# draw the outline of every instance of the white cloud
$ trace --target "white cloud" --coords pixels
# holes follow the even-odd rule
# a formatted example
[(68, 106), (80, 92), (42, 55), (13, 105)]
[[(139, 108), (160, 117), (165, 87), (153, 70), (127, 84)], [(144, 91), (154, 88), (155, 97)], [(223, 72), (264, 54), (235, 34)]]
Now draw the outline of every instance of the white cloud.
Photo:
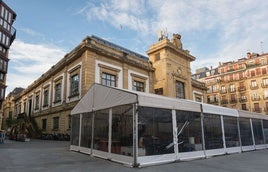
[(144, 0), (131, 1), (127, 0), (113, 0), (111, 1), (103, 2), (97, 5), (90, 3), (85, 7), (84, 7), (77, 13), (83, 14), (84, 13), (89, 21), (97, 19), (108, 23), (116, 28), (120, 29), (122, 27), (127, 27), (133, 30), (141, 32), (147, 34), (150, 32), (150, 26), (148, 25), (150, 22), (146, 20), (150, 20), (144, 16), (145, 12), (145, 7), (146, 1)]
[(44, 36), (42, 34), (35, 31), (29, 28), (23, 28), (19, 30), (29, 35), (34, 36)]
[(16, 87), (24, 87), (24, 88), (28, 86), (35, 80), (48, 70), (62, 58), (63, 58), (66, 53), (65, 50), (62, 49), (53, 45), (49, 45), (33, 44), (26, 43), (20, 40), (15, 40), (13, 43), (9, 53), (9, 58), (10, 58), (8, 70), (7, 81), (8, 88), (7, 89), (7, 93), (11, 91)]

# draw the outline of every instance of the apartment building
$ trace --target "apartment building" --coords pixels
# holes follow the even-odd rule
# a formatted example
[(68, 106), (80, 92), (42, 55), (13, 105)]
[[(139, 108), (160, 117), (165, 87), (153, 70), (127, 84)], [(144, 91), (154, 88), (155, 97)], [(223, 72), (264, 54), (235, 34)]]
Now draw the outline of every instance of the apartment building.
[(268, 66), (267, 62), (268, 58), (268, 54), (247, 53), (246, 57), (238, 59), (239, 60), (221, 63), (215, 68), (204, 68), (198, 69), (194, 75), (192, 75), (193, 78), (205, 83), (208, 89), (206, 92), (204, 101), (208, 103), (232, 108), (250, 111), (264, 114), (268, 114)]
[[(190, 62), (196, 59), (187, 50), (183, 50), (178, 34), (174, 34), (172, 40), (165, 38), (152, 45), (147, 52), (149, 57), (137, 53), (103, 39), (96, 36), (86, 37), (83, 41), (56, 64), (52, 67), (17, 96), (14, 99), (16, 117), (25, 116), (34, 119), (43, 133), (70, 133), (71, 121), (70, 112), (73, 108), (89, 89), (93, 83), (99, 83), (108, 86), (137, 91), (159, 94), (165, 96), (189, 99), (193, 99), (197, 101), (202, 101), (205, 88), (203, 83), (191, 79), (190, 70)], [(176, 46), (179, 42), (180, 46)]]
[(0, 3), (0, 129), (2, 128), (2, 124), (3, 112), (2, 104), (5, 98), (6, 82), (6, 77), (8, 69), (9, 53), (9, 49), (14, 40), (16, 36), (16, 30), (12, 25), (16, 18), (16, 13), (5, 3), (1, 0)]

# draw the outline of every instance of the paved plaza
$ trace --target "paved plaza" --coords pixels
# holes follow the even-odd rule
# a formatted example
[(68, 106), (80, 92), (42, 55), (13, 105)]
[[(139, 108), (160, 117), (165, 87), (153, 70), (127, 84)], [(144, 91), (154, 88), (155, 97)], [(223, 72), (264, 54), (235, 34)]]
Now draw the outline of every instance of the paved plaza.
[(240, 154), (235, 154), (215, 157), (207, 159), (202, 159), (185, 162), (178, 162), (141, 168), (132, 168), (124, 166), (120, 164), (87, 155), (80, 153), (69, 151), (69, 142), (62, 141), (32, 140), (29, 142), (19, 142), (6, 140), (4, 144), (0, 144), (0, 172), (29, 172), (33, 171), (46, 172), (80, 172), (89, 171), (93, 172), (97, 171), (104, 172), (130, 172), (134, 171), (145, 172), (172, 172), (217, 172), (268, 172), (268, 150), (263, 150), (248, 152)]

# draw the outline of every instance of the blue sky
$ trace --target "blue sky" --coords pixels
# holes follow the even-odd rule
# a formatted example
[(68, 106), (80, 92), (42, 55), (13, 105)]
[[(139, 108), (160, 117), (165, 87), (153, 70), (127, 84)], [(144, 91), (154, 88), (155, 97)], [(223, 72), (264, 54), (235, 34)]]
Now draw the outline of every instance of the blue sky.
[(268, 28), (268, 1), (264, 0), (243, 0), (239, 1), (227, 0), (163, 0), (47, 0), (3, 0), (17, 13), (17, 17), (14, 26), (17, 30), (17, 36), (10, 49), (10, 57), (7, 81), (7, 93), (11, 91), (16, 87), (26, 87), (30, 84), (45, 72), (54, 64), (81, 42), (86, 36), (95, 35), (139, 53), (145, 55), (150, 45), (156, 42), (158, 30), (167, 30), (170, 39), (173, 33), (178, 33), (182, 35), (183, 48), (189, 50), (192, 55), (196, 57), (196, 61), (191, 64), (192, 72), (201, 67), (217, 66), (219, 62), (224, 62), (237, 59), (245, 56), (247, 52), (253, 52), (260, 53), (268, 51), (268, 36), (267, 32)]

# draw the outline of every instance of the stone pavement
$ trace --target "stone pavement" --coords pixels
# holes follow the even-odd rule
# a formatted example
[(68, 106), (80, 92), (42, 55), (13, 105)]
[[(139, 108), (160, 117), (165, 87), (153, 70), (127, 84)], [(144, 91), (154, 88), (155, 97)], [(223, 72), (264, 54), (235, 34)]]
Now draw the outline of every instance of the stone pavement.
[(144, 172), (172, 172), (217, 172), (268, 172), (268, 150), (261, 150), (243, 153), (241, 154), (235, 154), (215, 157), (208, 159), (202, 159), (185, 162), (178, 162), (141, 168), (134, 168), (126, 167), (120, 164), (87, 155), (80, 153), (69, 151), (69, 142), (62, 141), (32, 140), (29, 142), (19, 142), (6, 140), (4, 144), (0, 144), (0, 172), (30, 172), (34, 171), (45, 172), (80, 172), (89, 171), (93, 172), (97, 171), (104, 172), (131, 172), (135, 171)]

